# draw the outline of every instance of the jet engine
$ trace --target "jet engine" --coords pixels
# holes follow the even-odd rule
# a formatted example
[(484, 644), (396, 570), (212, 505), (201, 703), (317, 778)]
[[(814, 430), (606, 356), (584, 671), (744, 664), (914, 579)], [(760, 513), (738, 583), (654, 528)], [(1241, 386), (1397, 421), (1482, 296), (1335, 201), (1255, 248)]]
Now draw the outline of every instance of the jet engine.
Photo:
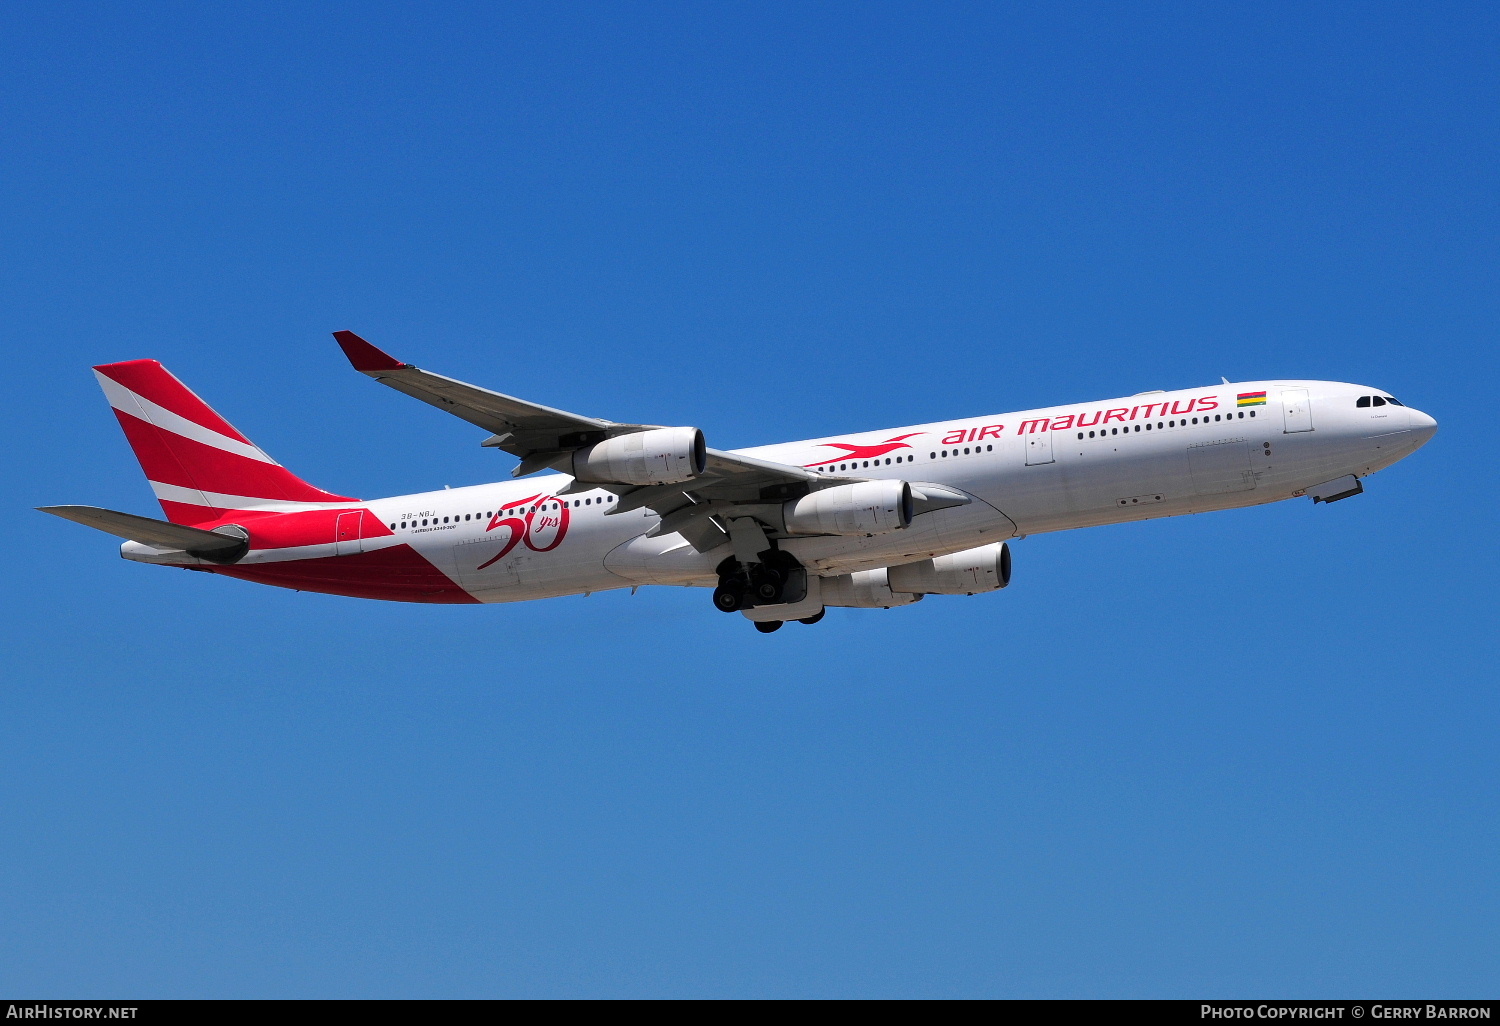
[(1009, 584), (1011, 573), (1011, 559), (1007, 543), (999, 542), (911, 563), (888, 567), (888, 583), (891, 590), (898, 593), (927, 594), (973, 594), (1003, 589)]
[(821, 596), (824, 606), (879, 608), (887, 608), (915, 603), (924, 597), (920, 594), (894, 592), (888, 584), (887, 567), (822, 578), (821, 583)]
[(860, 537), (885, 533), (908, 527), (914, 515), (912, 489), (910, 483), (894, 480), (859, 482), (827, 488), (787, 502), (782, 506), (786, 533), (793, 535), (826, 535)]
[(572, 474), (581, 482), (638, 485), (673, 484), (688, 481), (702, 474), (706, 466), (706, 445), (702, 431), (691, 426), (645, 430), (617, 436), (575, 452), (572, 458)]

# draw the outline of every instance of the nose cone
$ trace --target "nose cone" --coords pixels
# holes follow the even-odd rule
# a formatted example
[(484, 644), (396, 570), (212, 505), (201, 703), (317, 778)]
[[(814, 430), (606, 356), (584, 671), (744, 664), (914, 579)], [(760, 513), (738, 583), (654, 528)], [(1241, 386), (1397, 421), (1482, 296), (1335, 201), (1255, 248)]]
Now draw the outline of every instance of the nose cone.
[(1418, 410), (1409, 408), (1410, 428), (1414, 448), (1420, 447), (1428, 442), (1436, 433), (1438, 426), (1434, 418)]

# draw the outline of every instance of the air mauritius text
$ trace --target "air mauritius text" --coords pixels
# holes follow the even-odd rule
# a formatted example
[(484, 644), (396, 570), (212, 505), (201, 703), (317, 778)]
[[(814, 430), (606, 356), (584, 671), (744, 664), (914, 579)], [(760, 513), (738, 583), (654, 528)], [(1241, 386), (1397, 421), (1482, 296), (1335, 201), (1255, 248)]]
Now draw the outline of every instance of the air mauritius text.
[(1018, 434), (1026, 434), (1049, 430), (1058, 430), (1093, 426), (1097, 424), (1123, 423), (1141, 418), (1168, 416), (1179, 416), (1186, 413), (1210, 411), (1220, 407), (1216, 396), (1194, 397), (1186, 401), (1156, 402), (1130, 407), (1117, 408), (1028, 420), (1021, 423)]

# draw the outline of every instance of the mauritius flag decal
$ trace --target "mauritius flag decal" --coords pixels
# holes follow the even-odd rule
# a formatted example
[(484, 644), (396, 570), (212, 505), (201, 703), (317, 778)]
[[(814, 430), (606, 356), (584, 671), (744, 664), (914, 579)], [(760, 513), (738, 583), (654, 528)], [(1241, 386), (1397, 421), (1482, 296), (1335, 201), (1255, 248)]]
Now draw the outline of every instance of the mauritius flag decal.
[(1266, 405), (1266, 391), (1257, 391), (1259, 392), (1239, 393), (1237, 396), (1237, 407), (1241, 408), (1248, 407)]

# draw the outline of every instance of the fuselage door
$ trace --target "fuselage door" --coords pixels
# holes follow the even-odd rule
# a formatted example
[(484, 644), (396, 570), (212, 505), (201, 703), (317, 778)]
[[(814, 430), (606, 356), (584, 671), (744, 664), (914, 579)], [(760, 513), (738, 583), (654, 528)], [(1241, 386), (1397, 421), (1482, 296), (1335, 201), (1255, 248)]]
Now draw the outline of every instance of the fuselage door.
[(335, 556), (342, 556), (361, 552), (361, 532), (362, 510), (340, 514), (336, 519)]
[(1284, 414), (1284, 433), (1292, 433), (1312, 431), (1313, 427), (1308, 388), (1288, 388), (1282, 390), (1281, 395)]
[(1044, 429), (1026, 435), (1026, 465), (1030, 466), (1050, 464), (1054, 462), (1051, 431)]

